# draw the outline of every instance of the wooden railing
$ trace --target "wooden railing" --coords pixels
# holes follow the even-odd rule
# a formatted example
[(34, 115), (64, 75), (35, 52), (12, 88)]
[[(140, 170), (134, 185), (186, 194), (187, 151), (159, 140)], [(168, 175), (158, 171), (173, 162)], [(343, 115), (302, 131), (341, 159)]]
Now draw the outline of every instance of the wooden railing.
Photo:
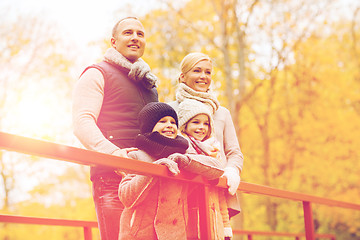
[(37, 217), (17, 216), (0, 214), (0, 222), (8, 223), (25, 224), (43, 225), (56, 226), (82, 227), (83, 228), (84, 236), (84, 240), (92, 240), (92, 228), (96, 228), (98, 227), (97, 222), (93, 221), (70, 220), (64, 219), (63, 219), (41, 218)]
[[(61, 219), (45, 218), (22, 216), (8, 215), (0, 214), (0, 222), (8, 223), (40, 225), (59, 226), (82, 227), (84, 234), (84, 240), (92, 240), (92, 228), (97, 228), (98, 226), (96, 221), (87, 221), (73, 220)], [(295, 240), (299, 240), (305, 237), (305, 233), (286, 233), (280, 232), (258, 231), (233, 230), (234, 235), (247, 235), (247, 240), (253, 240), (253, 236), (275, 236), (284, 237), (295, 238)], [(315, 234), (316, 239), (325, 239), (336, 240), (335, 235), (331, 234)]]
[[(303, 233), (290, 233), (280, 232), (260, 231), (253, 231), (237, 230), (233, 230), (234, 235), (239, 235), (237, 234), (246, 235), (248, 240), (253, 240), (253, 236), (274, 236), (283, 237), (292, 238), (296, 240), (300, 240), (300, 239), (305, 237), (305, 234)], [(336, 240), (336, 236), (333, 234), (315, 234), (315, 238), (318, 239), (325, 239)]]
[[(8, 150), (51, 159), (66, 161), (89, 166), (100, 165), (117, 168), (134, 172), (141, 174), (148, 174), (168, 178), (177, 179), (180, 181), (189, 181), (201, 184), (203, 192), (202, 196), (205, 206), (201, 206), (200, 211), (200, 238), (206, 240), (211, 239), (209, 215), (207, 209), (208, 189), (210, 184), (200, 176), (198, 176), (190, 180), (180, 173), (178, 176), (174, 177), (169, 173), (166, 167), (127, 158), (120, 158), (116, 156), (101, 153), (44, 141), (19, 136), (6, 133), (0, 132), (0, 149)], [(302, 202), (304, 215), (305, 234), (306, 240), (316, 240), (316, 235), (314, 229), (312, 206), (313, 203), (318, 204), (355, 210), (360, 210), (360, 204), (346, 202), (295, 192), (283, 190), (261, 185), (241, 182), (238, 189), (239, 191), (250, 194), (258, 194), (270, 197), (275, 197), (289, 200)], [(226, 188), (226, 179), (220, 177), (218, 187)]]
[[(97, 228), (98, 226), (96, 221), (87, 221), (73, 220), (61, 219), (45, 218), (22, 216), (8, 215), (0, 214), (0, 222), (8, 223), (40, 225), (59, 226), (82, 227), (84, 234), (84, 240), (92, 240), (92, 228)], [(233, 230), (234, 235), (247, 235), (247, 240), (253, 240), (253, 236), (275, 236), (284, 237), (295, 238), (295, 240), (299, 240), (305, 237), (305, 233), (288, 233), (280, 232), (258, 231)], [(336, 240), (335, 235), (331, 234), (315, 234), (316, 239), (325, 239)]]

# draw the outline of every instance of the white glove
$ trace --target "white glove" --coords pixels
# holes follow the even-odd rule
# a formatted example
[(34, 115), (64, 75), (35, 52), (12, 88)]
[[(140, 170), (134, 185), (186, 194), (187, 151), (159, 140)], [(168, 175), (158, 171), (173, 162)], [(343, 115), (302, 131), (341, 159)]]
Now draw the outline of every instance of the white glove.
[(225, 167), (224, 172), (224, 173), (222, 176), (227, 178), (228, 192), (232, 195), (234, 195), (236, 192), (240, 183), (240, 177), (239, 172), (236, 168), (232, 167)]
[(171, 160), (166, 158), (162, 158), (162, 159), (157, 160), (153, 162), (153, 163), (167, 166), (168, 170), (174, 175), (176, 175), (180, 173), (180, 171), (178, 167), (178, 164), (175, 162)]
[(224, 230), (224, 236), (227, 237), (232, 238), (233, 237), (232, 228), (230, 227), (225, 227)]

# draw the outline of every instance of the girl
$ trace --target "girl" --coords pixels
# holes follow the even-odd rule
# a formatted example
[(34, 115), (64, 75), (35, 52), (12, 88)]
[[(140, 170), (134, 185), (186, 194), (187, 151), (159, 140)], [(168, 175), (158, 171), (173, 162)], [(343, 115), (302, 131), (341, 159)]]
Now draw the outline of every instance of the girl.
[[(119, 239), (153, 240), (157, 239), (162, 240), (172, 239), (173, 240), (184, 240), (189, 239), (187, 231), (188, 217), (188, 202), (187, 198), (189, 185), (186, 183), (170, 179), (134, 174), (127, 174), (122, 180), (119, 186), (119, 197), (125, 208), (121, 216)], [(189, 145), (187, 140), (178, 134), (178, 119), (175, 110), (167, 104), (159, 102), (148, 103), (140, 112), (139, 117), (140, 129), (141, 133), (135, 138), (135, 145), (139, 150), (128, 153), (130, 157), (143, 161), (166, 165), (171, 172), (175, 175), (179, 173), (178, 165), (191, 171), (194, 162), (201, 161), (200, 155), (189, 154), (184, 155)], [(202, 162), (201, 166), (206, 176), (206, 174), (211, 178), (219, 178), (223, 173), (219, 164), (214, 161), (208, 166)], [(210, 164), (212, 158), (207, 157)], [(197, 168), (192, 170), (197, 173)], [(198, 167), (199, 163), (194, 165)]]
[[(198, 154), (214, 157), (224, 168), (227, 162), (221, 157), (219, 144), (213, 136), (214, 130), (214, 125), (212, 117), (212, 113), (209, 105), (200, 102), (192, 99), (187, 99), (179, 104), (179, 122), (180, 130), (184, 137), (188, 139), (190, 143), (190, 149)], [(211, 187), (209, 193), (209, 200), (211, 227), (213, 239), (220, 240), (232, 238), (232, 233), (224, 190), (217, 187)], [(197, 215), (191, 212), (191, 207), (190, 210), (190, 215)], [(193, 194), (191, 198), (195, 198)]]

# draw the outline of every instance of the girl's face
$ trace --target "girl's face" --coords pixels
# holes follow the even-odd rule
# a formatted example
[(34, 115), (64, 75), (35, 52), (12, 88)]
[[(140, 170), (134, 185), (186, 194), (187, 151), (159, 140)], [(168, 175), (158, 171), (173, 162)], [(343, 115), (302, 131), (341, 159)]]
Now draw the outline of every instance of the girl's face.
[(154, 127), (152, 131), (153, 132), (157, 131), (162, 135), (166, 137), (175, 139), (177, 135), (177, 127), (176, 122), (174, 118), (170, 116), (166, 116), (162, 118), (161, 118)]
[(209, 127), (210, 123), (209, 118), (206, 114), (199, 114), (197, 115), (191, 119), (190, 119), (186, 125), (185, 130), (186, 134), (187, 134), (193, 137), (197, 140), (202, 141), (207, 135), (209, 131)]
[(181, 73), (180, 76), (180, 81), (185, 84), (189, 87), (196, 91), (201, 92), (207, 92), (211, 83), (211, 81), (212, 63), (210, 61), (206, 60), (202, 60), (195, 65), (194, 66), (191, 70), (186, 73)]

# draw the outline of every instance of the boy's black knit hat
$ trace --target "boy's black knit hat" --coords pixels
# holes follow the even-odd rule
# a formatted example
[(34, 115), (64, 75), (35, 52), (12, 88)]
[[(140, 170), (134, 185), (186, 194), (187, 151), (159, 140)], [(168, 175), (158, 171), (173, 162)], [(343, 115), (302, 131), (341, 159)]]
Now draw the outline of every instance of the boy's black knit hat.
[(149, 103), (145, 106), (143, 108), (139, 113), (138, 118), (139, 118), (140, 130), (142, 134), (152, 132), (152, 131), (154, 127), (160, 119), (166, 116), (169, 116), (173, 117), (176, 122), (177, 127), (178, 125), (178, 119), (176, 111), (169, 105), (165, 103), (159, 102), (153, 102)]

